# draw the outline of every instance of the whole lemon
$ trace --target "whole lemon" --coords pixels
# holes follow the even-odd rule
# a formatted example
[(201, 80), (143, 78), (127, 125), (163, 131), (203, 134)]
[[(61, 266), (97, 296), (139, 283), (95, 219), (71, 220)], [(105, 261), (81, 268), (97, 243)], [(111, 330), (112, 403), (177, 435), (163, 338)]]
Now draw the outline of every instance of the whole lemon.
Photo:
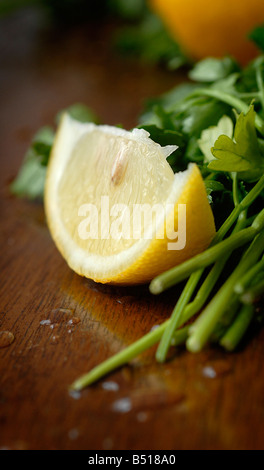
[(171, 34), (178, 42), (189, 56), (195, 60), (199, 60), (207, 56), (222, 57), (225, 55), (230, 55), (237, 59), (240, 64), (244, 65), (258, 54), (257, 48), (248, 38), (248, 34), (257, 26), (264, 24), (264, 0), (198, 0), (149, 0), (149, 5), (152, 10), (159, 15), (167, 27)]

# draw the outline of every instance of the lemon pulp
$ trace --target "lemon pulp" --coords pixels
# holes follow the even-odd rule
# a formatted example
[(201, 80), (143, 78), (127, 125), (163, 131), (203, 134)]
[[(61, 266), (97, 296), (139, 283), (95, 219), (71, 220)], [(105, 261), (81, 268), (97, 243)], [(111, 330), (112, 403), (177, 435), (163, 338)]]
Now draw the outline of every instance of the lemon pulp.
[[(213, 216), (208, 201), (203, 181), (198, 168), (194, 163), (186, 171), (174, 174), (165, 158), (177, 148), (173, 146), (162, 147), (150, 139), (147, 131), (136, 129), (130, 132), (115, 127), (78, 123), (66, 115), (62, 119), (54, 144), (48, 168), (45, 190), (45, 209), (51, 234), (59, 250), (71, 268), (79, 274), (97, 281), (124, 284), (147, 282), (161, 272), (205, 249), (210, 242), (215, 232)], [(182, 250), (168, 250), (169, 239), (164, 226), (171, 219), (171, 226), (177, 231), (179, 203), (186, 206), (186, 243)], [(156, 205), (164, 207), (164, 212), (154, 212), (148, 220), (147, 233), (144, 223), (137, 225), (136, 236), (133, 230), (135, 207), (148, 209)]]

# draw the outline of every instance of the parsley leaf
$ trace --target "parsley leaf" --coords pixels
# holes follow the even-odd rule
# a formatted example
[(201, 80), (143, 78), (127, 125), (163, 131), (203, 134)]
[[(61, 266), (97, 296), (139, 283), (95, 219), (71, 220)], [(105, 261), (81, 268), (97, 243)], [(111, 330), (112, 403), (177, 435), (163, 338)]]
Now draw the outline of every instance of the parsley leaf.
[[(30, 145), (18, 174), (10, 186), (11, 193), (19, 197), (25, 197), (29, 199), (43, 199), (44, 187), (46, 175), (46, 170), (55, 136), (55, 130), (48, 126), (44, 126), (34, 136)], [(98, 119), (90, 108), (80, 103), (77, 103), (60, 112), (56, 117), (55, 121), (58, 124), (62, 113), (67, 112), (72, 118), (81, 122), (98, 122)]]
[(26, 197), (30, 199), (35, 199), (42, 198), (43, 194), (46, 174), (46, 167), (50, 154), (55, 134), (52, 128), (48, 127), (43, 127), (37, 132), (33, 138), (31, 145), (26, 154), (22, 165), (17, 176), (10, 186), (11, 193), (20, 197)]
[(200, 82), (213, 82), (224, 79), (231, 74), (235, 72), (239, 71), (239, 67), (237, 63), (233, 59), (229, 57), (225, 57), (222, 59), (208, 57), (196, 63), (189, 73), (189, 76), (192, 80)]
[(211, 161), (207, 167), (211, 170), (230, 172), (246, 172), (252, 170), (257, 170), (263, 173), (264, 161), (262, 154), (261, 154), (255, 127), (255, 118), (256, 114), (252, 105), (251, 105), (247, 114), (241, 113), (237, 118), (234, 134), (234, 140), (226, 135), (221, 135), (216, 141), (212, 149), (212, 153), (216, 160)]
[(221, 182), (213, 180), (205, 180), (204, 182), (206, 190), (209, 203), (212, 204), (213, 200), (211, 193), (216, 192), (225, 191), (225, 187)]
[(20, 197), (25, 197), (29, 199), (38, 199), (43, 197), (45, 180), (46, 176), (46, 168), (41, 162), (41, 157), (36, 153), (32, 147), (31, 147), (26, 154), (24, 161), (20, 169), (18, 174), (15, 179), (10, 186), (10, 190), (13, 195)]
[(59, 112), (56, 117), (56, 122), (59, 123), (61, 116), (64, 112), (66, 112), (74, 119), (80, 122), (93, 122), (97, 124), (99, 123), (99, 119), (98, 118), (95, 114), (93, 110), (82, 103), (76, 103)]
[(141, 19), (139, 23), (124, 26), (117, 31), (114, 38), (115, 47), (123, 54), (140, 57), (146, 63), (165, 63), (169, 69), (176, 69), (187, 63), (187, 59), (180, 47), (171, 37), (165, 28), (160, 18), (148, 11)]
[(259, 26), (254, 29), (249, 35), (249, 38), (254, 41), (258, 48), (264, 51), (264, 24), (261, 26)]
[(198, 139), (198, 144), (200, 149), (205, 157), (205, 161), (209, 162), (215, 159), (212, 154), (211, 150), (215, 142), (220, 135), (225, 135), (231, 138), (233, 135), (233, 122), (229, 116), (223, 115), (221, 119), (218, 122), (216, 126), (212, 126), (202, 131), (200, 139)]

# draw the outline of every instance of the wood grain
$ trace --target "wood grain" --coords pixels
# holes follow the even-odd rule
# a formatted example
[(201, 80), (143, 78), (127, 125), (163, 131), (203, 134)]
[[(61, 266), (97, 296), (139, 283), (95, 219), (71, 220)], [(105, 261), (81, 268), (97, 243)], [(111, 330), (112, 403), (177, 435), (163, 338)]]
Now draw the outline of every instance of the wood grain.
[(171, 360), (163, 366), (155, 364), (153, 348), (129, 365), (117, 371), (79, 394), (69, 394), (68, 387), (78, 376), (136, 339), (169, 316), (178, 294), (174, 290), (156, 298), (149, 294), (148, 287), (120, 288), (99, 285), (78, 276), (70, 270), (55, 248), (47, 228), (42, 204), (19, 200), (10, 196), (8, 186), (17, 171), (32, 136), (41, 125), (51, 124), (58, 110), (79, 101), (91, 106), (106, 124), (123, 123), (127, 129), (135, 125), (145, 99), (169, 89), (184, 77), (119, 56), (111, 48), (111, 27), (105, 25), (61, 31), (50, 30), (37, 13), (31, 10), (1, 20), (0, 36), (1, 140), (1, 291), (0, 330), (13, 332), (15, 338), (11, 345), (0, 349), (0, 449), (115, 449), (160, 450), (195, 449), (264, 449), (264, 382), (263, 373), (264, 331), (254, 332), (237, 353), (227, 354), (217, 348), (211, 348), (194, 356), (183, 350), (174, 351)]

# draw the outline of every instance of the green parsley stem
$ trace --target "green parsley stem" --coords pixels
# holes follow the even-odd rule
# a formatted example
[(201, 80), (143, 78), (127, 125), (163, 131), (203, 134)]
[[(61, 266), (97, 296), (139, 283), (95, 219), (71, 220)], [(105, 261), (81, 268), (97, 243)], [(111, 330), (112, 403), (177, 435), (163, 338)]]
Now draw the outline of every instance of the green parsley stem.
[(256, 79), (259, 90), (260, 101), (263, 109), (264, 107), (264, 87), (262, 74), (260, 64), (257, 66), (256, 73)]
[[(170, 322), (167, 326), (162, 337), (156, 353), (156, 358), (158, 362), (164, 362), (171, 344), (173, 335), (181, 323), (182, 314), (184, 313), (184, 321), (187, 321), (201, 309), (208, 298), (220, 275), (231, 253), (227, 253), (226, 255), (219, 259), (211, 269), (195, 297), (194, 301), (188, 304), (188, 303), (204, 271), (203, 269), (196, 271), (190, 276), (180, 297), (172, 313)], [(234, 234), (246, 226), (246, 210), (239, 215), (243, 216), (238, 221), (233, 231)]]
[(234, 289), (235, 293), (239, 294), (243, 294), (248, 287), (255, 278), (258, 273), (263, 270), (264, 270), (264, 256), (260, 261), (247, 272), (238, 282), (235, 286)]
[(172, 341), (172, 338), (175, 333), (175, 331), (178, 327), (183, 313), (191, 297), (195, 290), (203, 272), (203, 270), (199, 270), (192, 274), (186, 284), (176, 305), (171, 315), (170, 322), (164, 332), (161, 339), (160, 343), (156, 352), (156, 360), (159, 362), (164, 362), (166, 358), (167, 353)]
[[(258, 260), (264, 249), (264, 230), (262, 230), (254, 239), (236, 268), (227, 280), (222, 286), (212, 300), (211, 300), (202, 313), (192, 326), (191, 333), (186, 343), (187, 349), (192, 352), (199, 352), (208, 340), (218, 322), (230, 301), (234, 298), (234, 287), (238, 281)], [(264, 209), (261, 214), (264, 220)]]
[[(88, 373), (83, 375), (75, 381), (73, 383), (70, 388), (72, 390), (80, 390), (89, 385), (95, 382), (112, 371), (127, 363), (140, 354), (157, 343), (160, 339), (166, 327), (170, 320), (168, 320), (153, 330), (152, 330), (144, 336), (116, 354), (94, 368)], [(188, 326), (180, 329), (179, 328), (173, 338), (173, 345), (178, 345), (183, 344), (186, 340), (188, 332)]]
[[(141, 338), (123, 350), (119, 352), (94, 368), (89, 372), (76, 380), (71, 387), (72, 390), (80, 390), (89, 385), (90, 385), (119, 367), (127, 363), (140, 354), (152, 346), (159, 342), (165, 330), (171, 324), (171, 319), (169, 319), (157, 328), (151, 331)], [(220, 261), (217, 269), (217, 265), (212, 269), (203, 285), (200, 290), (200, 296), (191, 303), (186, 306), (182, 313), (178, 326), (183, 325), (192, 316), (200, 310), (207, 299), (210, 292), (208, 289), (209, 287), (213, 288), (214, 284), (217, 280), (220, 273)], [(182, 344), (187, 340), (189, 326), (186, 326), (177, 330), (173, 335), (171, 343), (175, 346)], [(196, 280), (198, 281), (198, 275), (197, 276)]]
[(264, 295), (264, 279), (261, 279), (258, 283), (246, 290), (241, 297), (241, 301), (245, 304), (252, 304), (257, 300), (263, 295)]
[[(186, 322), (199, 311), (203, 306), (207, 300), (211, 292), (219, 278), (224, 267), (231, 254), (232, 253), (227, 253), (225, 256), (217, 260), (217, 261), (211, 269), (197, 293), (194, 300), (187, 305), (184, 314), (184, 318)], [(237, 225), (232, 232), (235, 233), (244, 228), (248, 222), (245, 216), (245, 212), (243, 212), (239, 215), (243, 216), (238, 219)]]
[(239, 98), (251, 99), (252, 100), (254, 99), (259, 101), (260, 99), (260, 92), (241, 92), (237, 93), (237, 95)]
[(264, 174), (255, 185), (239, 204), (237, 204), (229, 216), (225, 221), (218, 231), (215, 237), (216, 240), (222, 239), (223, 237), (232, 226), (240, 215), (240, 213), (249, 207), (261, 193), (264, 189)]
[[(112, 371), (130, 361), (138, 355), (160, 341), (167, 327), (170, 327), (171, 319), (169, 319), (157, 328), (151, 331), (131, 345), (116, 354), (97, 366), (89, 372), (78, 379), (72, 384), (71, 388), (74, 390), (79, 390), (93, 383)], [(207, 299), (221, 272), (221, 269), (224, 265), (224, 258), (214, 266), (201, 287), (194, 301), (187, 305), (184, 310), (181, 307), (181, 315), (179, 315), (179, 322), (178, 327), (182, 325), (200, 310)], [(172, 335), (171, 342), (174, 346), (184, 343), (187, 338), (188, 327), (180, 328)], [(199, 280), (201, 272), (199, 274), (194, 272), (192, 283), (189, 284), (189, 288), (191, 284), (195, 286)]]
[[(238, 297), (234, 297), (231, 301), (223, 314), (219, 319), (210, 337), (210, 342), (219, 344), (221, 339), (226, 333), (228, 329), (229, 329), (238, 313), (238, 312), (241, 307), (241, 303)], [(189, 333), (189, 337), (191, 333), (191, 328), (190, 326)]]
[[(150, 284), (150, 291), (154, 294), (158, 294), (180, 281), (186, 279), (193, 271), (204, 268), (215, 261), (218, 257), (223, 255), (226, 250), (232, 250), (241, 246), (254, 238), (254, 233), (250, 234), (250, 227), (238, 233), (233, 235), (219, 244), (218, 242), (223, 239), (225, 235), (235, 222), (242, 212), (250, 206), (259, 195), (264, 188), (264, 174), (257, 183), (239, 204), (237, 204), (229, 216), (217, 232), (209, 248), (204, 252), (165, 272), (153, 279)], [(245, 237), (244, 242), (243, 237)]]
[(233, 181), (232, 187), (232, 191), (234, 204), (235, 206), (239, 205), (240, 201), (238, 186), (238, 177), (237, 172), (233, 172), (231, 173), (232, 183)]
[(237, 346), (241, 340), (245, 333), (253, 317), (254, 313), (254, 307), (251, 305), (244, 305), (241, 309), (234, 321), (223, 336), (220, 341), (220, 345), (224, 347), (227, 351), (233, 351)]
[[(249, 105), (237, 97), (233, 95), (227, 93), (216, 89), (210, 88), (202, 89), (204, 88), (198, 88), (192, 92), (191, 96), (208, 96), (217, 99), (226, 103), (235, 108), (236, 110), (245, 114), (249, 111)], [(261, 117), (257, 113), (255, 120), (255, 126), (263, 136), (264, 134), (264, 122)]]
[(154, 294), (158, 294), (189, 277), (194, 272), (203, 268), (205, 268), (227, 253), (232, 251), (246, 244), (252, 240), (260, 230), (256, 228), (252, 226), (244, 229), (239, 232), (229, 236), (228, 238), (209, 248), (205, 251), (199, 254), (179, 265), (163, 273), (155, 278), (150, 285), (150, 291)]

